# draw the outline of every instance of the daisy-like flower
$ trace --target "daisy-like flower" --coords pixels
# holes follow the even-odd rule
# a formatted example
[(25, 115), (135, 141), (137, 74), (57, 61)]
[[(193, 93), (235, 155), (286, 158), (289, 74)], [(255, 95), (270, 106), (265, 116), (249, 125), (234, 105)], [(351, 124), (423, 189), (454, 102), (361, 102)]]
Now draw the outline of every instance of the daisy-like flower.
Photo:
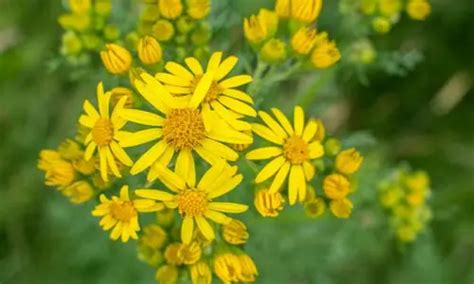
[(319, 141), (313, 141), (318, 128), (318, 123), (314, 120), (310, 120), (305, 126), (304, 115), (304, 110), (299, 106), (294, 107), (294, 120), (293, 127), (282, 112), (275, 108), (271, 108), (276, 120), (263, 110), (258, 113), (265, 125), (256, 123), (252, 124), (253, 131), (262, 138), (277, 145), (259, 148), (251, 151), (245, 157), (250, 160), (263, 160), (273, 158), (257, 175), (255, 182), (260, 183), (274, 177), (269, 190), (270, 194), (278, 191), (289, 175), (288, 190), (289, 202), (291, 206), (296, 203), (297, 199), (301, 202), (305, 200), (306, 194), (306, 182), (311, 180), (315, 173), (315, 168), (311, 161), (324, 155), (323, 147)]
[(243, 116), (256, 116), (256, 112), (253, 107), (253, 99), (246, 93), (235, 88), (246, 84), (252, 81), (251, 75), (238, 75), (223, 79), (232, 71), (239, 59), (235, 56), (229, 56), (222, 61), (222, 52), (214, 52), (211, 56), (207, 65), (206, 72), (196, 58), (192, 57), (185, 58), (185, 62), (189, 70), (185, 67), (175, 62), (168, 62), (165, 66), (167, 73), (160, 73), (156, 74), (156, 78), (163, 83), (170, 93), (176, 96), (183, 96), (190, 95), (190, 107), (196, 108), (201, 105), (205, 107), (213, 110), (224, 120), (237, 130), (250, 130), (250, 124), (237, 120)]
[[(253, 140), (251, 136), (234, 129), (221, 119), (212, 111), (208, 107), (198, 108), (190, 103), (189, 97), (173, 97), (164, 86), (149, 74), (143, 72), (135, 82), (135, 85), (141, 95), (156, 109), (165, 116), (155, 113), (132, 109), (125, 109), (121, 110), (121, 116), (127, 120), (151, 127), (134, 133), (124, 134), (120, 144), (124, 147), (140, 145), (156, 140), (158, 141), (138, 159), (131, 169), (131, 174), (137, 174), (154, 165), (160, 164), (167, 166), (176, 152), (177, 156), (175, 170), (184, 177), (194, 178), (195, 174), (193, 151), (209, 163), (213, 164), (222, 159), (234, 162), (238, 157), (238, 153), (222, 143), (239, 144), (251, 144)], [(147, 177), (149, 181), (156, 179), (156, 173), (153, 166)]]
[(100, 223), (101, 226), (105, 231), (113, 229), (109, 237), (114, 240), (121, 238), (122, 242), (127, 242), (130, 238), (134, 239), (138, 238), (137, 233), (140, 229), (138, 218), (138, 212), (153, 212), (158, 211), (164, 208), (163, 204), (147, 199), (140, 199), (130, 200), (129, 195), (129, 186), (123, 186), (120, 191), (120, 197), (114, 196), (109, 200), (103, 193), (100, 197), (101, 204), (97, 205), (92, 212), (92, 216), (102, 216)]
[(211, 240), (215, 239), (215, 233), (211, 225), (209, 224), (208, 219), (219, 224), (229, 224), (232, 220), (231, 218), (222, 213), (241, 213), (246, 211), (248, 206), (242, 204), (226, 202), (215, 202), (213, 200), (231, 191), (241, 183), (243, 176), (240, 174), (236, 174), (237, 166), (230, 166), (225, 162), (221, 160), (218, 164), (212, 167), (204, 174), (199, 183), (195, 184), (195, 179), (188, 176), (184, 176), (179, 173), (175, 173), (164, 167), (160, 167), (159, 171), (159, 178), (173, 193), (165, 191), (152, 189), (139, 189), (135, 191), (138, 196), (154, 200), (163, 201), (166, 207), (171, 208), (176, 208), (182, 217), (181, 236), (182, 242), (187, 244), (191, 242), (195, 231), (198, 229), (206, 239)]
[(110, 114), (110, 104), (111, 92), (104, 93), (103, 85), (101, 81), (97, 88), (98, 111), (88, 100), (85, 100), (83, 107), (86, 114), (80, 116), (79, 123), (90, 130), (85, 139), (86, 150), (84, 155), (86, 160), (90, 160), (97, 148), (99, 155), (101, 176), (104, 181), (108, 181), (108, 174), (109, 168), (115, 177), (122, 177), (117, 164), (116, 159), (126, 166), (130, 166), (134, 163), (118, 143), (121, 132), (121, 128), (125, 125), (126, 121), (119, 117), (119, 112), (124, 106), (126, 102), (126, 97), (121, 98)]

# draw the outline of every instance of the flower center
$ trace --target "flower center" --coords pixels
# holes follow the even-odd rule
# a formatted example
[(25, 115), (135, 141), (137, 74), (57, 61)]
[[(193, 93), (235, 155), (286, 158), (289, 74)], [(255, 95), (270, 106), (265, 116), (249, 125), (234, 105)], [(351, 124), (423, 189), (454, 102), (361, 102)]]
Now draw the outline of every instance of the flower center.
[(131, 219), (137, 215), (136, 210), (132, 202), (128, 201), (121, 203), (117, 202), (113, 202), (110, 206), (110, 213), (114, 219), (119, 220), (117, 221), (127, 222), (131, 220)]
[(290, 137), (286, 140), (286, 141), (283, 147), (284, 154), (287, 160), (293, 164), (301, 164), (309, 158), (309, 151), (307, 143), (300, 137), (295, 135)]
[(193, 217), (196, 216), (202, 216), (207, 209), (208, 201), (206, 192), (196, 189), (186, 189), (178, 194), (177, 200), (179, 212), (181, 215)]
[[(204, 102), (209, 102), (207, 103), (214, 101), (220, 95), (222, 90), (220, 88), (217, 81), (213, 80), (210, 87), (209, 88), (204, 99)], [(202, 75), (197, 75), (193, 81), (192, 82), (192, 86), (191, 88), (193, 93), (199, 83), (202, 77)]]
[(92, 129), (92, 138), (95, 143), (100, 146), (103, 146), (108, 145), (112, 142), (114, 135), (114, 131), (112, 122), (108, 119), (104, 118), (99, 118)]
[(163, 126), (163, 137), (168, 144), (174, 146), (176, 150), (179, 150), (187, 148), (193, 148), (199, 145), (201, 141), (205, 138), (205, 129), (202, 117), (199, 111), (195, 109), (171, 109), (167, 116)]

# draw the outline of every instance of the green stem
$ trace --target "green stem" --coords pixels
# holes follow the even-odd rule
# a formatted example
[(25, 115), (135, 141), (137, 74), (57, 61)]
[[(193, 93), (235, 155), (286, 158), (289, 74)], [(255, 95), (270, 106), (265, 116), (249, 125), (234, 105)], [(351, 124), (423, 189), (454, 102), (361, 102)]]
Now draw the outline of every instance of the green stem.
[(262, 61), (258, 57), (257, 65), (254, 72), (253, 76), (253, 80), (251, 84), (248, 87), (247, 91), (252, 97), (256, 98), (261, 87), (262, 82), (263, 74), (267, 68), (268, 65)]
[(308, 107), (309, 105), (314, 99), (319, 92), (319, 91), (334, 75), (336, 73), (334, 69), (331, 69), (321, 73), (318, 77), (314, 82), (307, 90), (297, 101), (297, 104), (304, 108)]

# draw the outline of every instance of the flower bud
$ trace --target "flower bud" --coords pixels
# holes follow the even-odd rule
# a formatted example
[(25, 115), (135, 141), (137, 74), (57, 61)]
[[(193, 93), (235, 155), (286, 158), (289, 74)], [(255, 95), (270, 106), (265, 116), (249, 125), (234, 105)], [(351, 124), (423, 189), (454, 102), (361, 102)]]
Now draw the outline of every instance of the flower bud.
[(328, 68), (340, 60), (341, 55), (335, 43), (336, 42), (326, 42), (316, 46), (312, 52), (311, 57), (311, 61), (314, 67), (318, 69), (323, 69)]
[(410, 0), (406, 6), (406, 10), (411, 19), (418, 20), (425, 20), (431, 13), (431, 6), (429, 2), (425, 0)]
[(260, 43), (267, 37), (268, 33), (266, 26), (261, 22), (257, 16), (253, 15), (249, 18), (245, 18), (244, 21), (244, 34), (246, 39), (252, 44), (258, 44)]
[(309, 54), (315, 45), (316, 41), (316, 29), (309, 27), (301, 27), (292, 37), (291, 42), (291, 46), (294, 51), (298, 54), (301, 55), (305, 55)]
[(141, 61), (145, 64), (150, 65), (156, 64), (161, 61), (162, 57), (162, 50), (160, 45), (156, 39), (150, 36), (144, 36), (139, 40), (138, 47), (138, 56)]
[(158, 5), (160, 12), (160, 13), (164, 18), (171, 19), (175, 19), (181, 15), (183, 10), (183, 6), (181, 2), (181, 0), (158, 0)]
[(350, 200), (346, 199), (343, 199), (339, 200), (332, 200), (330, 204), (330, 209), (333, 214), (338, 218), (349, 218), (352, 212), (353, 206), (352, 202)]
[(326, 196), (331, 199), (335, 199), (337, 200), (345, 198), (350, 191), (350, 183), (347, 178), (342, 175), (338, 174), (332, 174), (325, 177), (323, 183), (323, 188)]
[(325, 212), (326, 206), (325, 201), (321, 198), (317, 197), (305, 202), (304, 205), (305, 214), (309, 217), (311, 218), (315, 218), (319, 217)]
[(341, 143), (338, 139), (334, 138), (328, 138), (324, 145), (325, 153), (330, 156), (334, 156), (337, 155), (341, 148)]
[(96, 13), (102, 16), (106, 16), (109, 15), (112, 9), (112, 5), (111, 0), (95, 0), (94, 9)]
[(69, 198), (72, 203), (74, 203), (78, 204), (86, 202), (92, 199), (94, 195), (94, 191), (91, 185), (86, 181), (77, 181), (63, 190), (62, 193)]
[(159, 20), (152, 26), (151, 31), (152, 35), (159, 41), (165, 42), (166, 41), (170, 40), (173, 36), (175, 32), (173, 25), (168, 21), (166, 20)]
[(246, 225), (242, 222), (238, 220), (234, 219), (228, 224), (226, 224), (222, 226), (222, 233), (224, 240), (230, 244), (236, 245), (245, 244), (249, 237), (249, 233), (248, 233)]
[(340, 172), (341, 173), (348, 175), (352, 174), (359, 170), (360, 167), (363, 160), (363, 158), (361, 154), (354, 148), (351, 148), (346, 150), (342, 151), (337, 155), (335, 163), (336, 170)]
[(81, 41), (73, 31), (68, 31), (62, 35), (62, 40), (61, 53), (65, 55), (76, 55), (81, 53), (82, 49), (82, 43)]
[(379, 0), (379, 10), (381, 14), (387, 17), (392, 17), (396, 15), (401, 10), (402, 6), (401, 4), (402, 4), (400, 0)]
[(176, 266), (172, 265), (164, 265), (159, 268), (156, 273), (155, 277), (158, 282), (158, 283), (165, 284), (173, 284), (177, 282), (178, 276), (178, 270)]
[(373, 18), (372, 25), (373, 29), (377, 32), (381, 34), (384, 34), (389, 32), (391, 28), (391, 25), (390, 20), (384, 17), (378, 17), (374, 19)]
[(211, 284), (212, 280), (212, 272), (208, 264), (205, 261), (201, 261), (191, 266), (190, 267), (190, 271), (191, 279), (193, 284)]
[(188, 7), (187, 12), (188, 15), (195, 20), (199, 20), (209, 15), (210, 9), (210, 0), (187, 0)]
[(75, 13), (80, 14), (89, 12), (91, 5), (91, 0), (69, 0), (69, 6), (72, 12)]
[(241, 272), (239, 276), (238, 275), (239, 280), (246, 283), (251, 282), (255, 282), (256, 278), (258, 274), (257, 268), (254, 262), (251, 257), (244, 253), (243, 253), (239, 255), (238, 254), (239, 264), (240, 262)]
[(287, 55), (286, 48), (286, 44), (282, 41), (278, 39), (273, 38), (266, 42), (262, 48), (261, 47), (260, 54), (261, 58), (264, 62), (271, 63), (279, 63), (285, 60)]
[(255, 207), (262, 217), (277, 217), (279, 213), (283, 208), (284, 201), (282, 195), (278, 192), (274, 193), (270, 193), (268, 189), (262, 189), (257, 191), (255, 195), (254, 202)]
[(125, 73), (131, 68), (132, 62), (132, 56), (128, 50), (116, 44), (106, 44), (106, 50), (101, 51), (100, 54), (103, 63), (107, 70), (112, 74), (117, 75)]

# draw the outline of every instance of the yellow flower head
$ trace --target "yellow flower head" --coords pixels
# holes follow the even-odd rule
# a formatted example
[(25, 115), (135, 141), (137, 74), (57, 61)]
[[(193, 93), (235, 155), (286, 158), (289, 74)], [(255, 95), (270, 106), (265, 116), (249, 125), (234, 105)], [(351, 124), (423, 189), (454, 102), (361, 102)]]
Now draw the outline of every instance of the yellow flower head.
[(256, 276), (258, 276), (258, 272), (255, 264), (251, 258), (247, 254), (243, 253), (239, 255), (238, 254), (239, 263), (240, 261), (241, 272), (239, 276), (239, 280), (243, 282), (253, 282), (256, 280)]
[(351, 201), (347, 199), (341, 199), (339, 200), (332, 200), (330, 204), (330, 209), (333, 214), (338, 218), (349, 218), (352, 212), (353, 205)]
[(323, 188), (325, 193), (328, 198), (337, 200), (345, 198), (349, 193), (350, 191), (350, 183), (346, 177), (342, 175), (338, 174), (332, 174), (325, 177), (323, 183)]
[(411, 19), (418, 20), (425, 20), (431, 13), (431, 7), (430, 3), (426, 0), (410, 0), (406, 6), (406, 10)]
[(304, 205), (305, 213), (308, 217), (312, 218), (316, 218), (320, 216), (325, 212), (326, 208), (326, 204), (323, 198), (316, 197), (305, 202)]
[(165, 42), (169, 40), (173, 37), (175, 32), (174, 30), (174, 26), (167, 20), (161, 19), (156, 22), (152, 27), (152, 35), (159, 41)]
[(168, 208), (176, 208), (182, 217), (181, 238), (183, 243), (189, 244), (193, 237), (194, 231), (199, 230), (204, 237), (208, 240), (213, 240), (215, 236), (214, 230), (207, 220), (209, 219), (220, 224), (227, 224), (231, 222), (230, 218), (220, 212), (235, 213), (241, 213), (246, 211), (248, 207), (245, 205), (227, 202), (214, 202), (213, 199), (221, 196), (231, 191), (242, 181), (242, 175), (236, 175), (237, 167), (230, 167), (224, 161), (220, 161), (219, 163), (209, 169), (204, 175), (198, 184), (195, 183), (194, 173), (182, 171), (181, 168), (175, 173), (164, 167), (160, 167), (158, 171), (158, 177), (173, 193), (159, 190), (149, 189), (141, 189), (136, 191), (136, 194), (141, 197), (163, 201)]
[(379, 0), (379, 10), (382, 15), (389, 17), (391, 17), (395, 15), (400, 12), (402, 8), (402, 4), (400, 0)]
[[(203, 67), (196, 58), (192, 57), (185, 58), (185, 62), (188, 68), (174, 62), (168, 62), (165, 66), (167, 73), (158, 73), (155, 77), (164, 84), (167, 90), (175, 96), (189, 96), (189, 107), (194, 108), (201, 106), (205, 112), (210, 110), (214, 111), (217, 116), (238, 131), (249, 131), (251, 128), (250, 124), (240, 120), (241, 116), (256, 116), (256, 112), (253, 107), (253, 99), (246, 93), (236, 88), (249, 83), (253, 80), (250, 75), (237, 75), (226, 78), (238, 62), (237, 56), (230, 56), (222, 60), (222, 52), (214, 52), (209, 59), (205, 72)], [(251, 136), (242, 134), (249, 138), (243, 143), (234, 143), (237, 144), (248, 144), (252, 142)]]
[(259, 136), (277, 145), (275, 146), (264, 147), (248, 152), (246, 158), (250, 160), (258, 160), (273, 159), (258, 174), (255, 180), (256, 183), (261, 183), (273, 177), (274, 178), (269, 190), (270, 193), (277, 193), (289, 175), (289, 182), (288, 193), (290, 205), (294, 205), (298, 199), (301, 202), (305, 200), (306, 194), (306, 182), (312, 179), (316, 170), (311, 161), (324, 155), (324, 149), (319, 141), (313, 141), (318, 128), (317, 122), (313, 120), (309, 120), (305, 126), (304, 111), (300, 106), (296, 106), (294, 110), (294, 120), (293, 127), (282, 112), (275, 108), (271, 108), (276, 120), (263, 110), (258, 113), (265, 125), (257, 123), (252, 124), (253, 131)]
[(131, 68), (132, 62), (132, 56), (128, 50), (116, 44), (110, 43), (112, 44), (106, 44), (106, 50), (101, 51), (100, 54), (103, 63), (106, 69), (111, 73), (115, 75), (123, 74), (127, 72)]
[(290, 0), (289, 6), (290, 4), (291, 17), (295, 19), (305, 23), (309, 23), (315, 21), (319, 15), (322, 7), (322, 0)]
[(260, 52), (261, 59), (265, 62), (270, 63), (277, 63), (281, 62), (286, 59), (287, 55), (286, 48), (286, 43), (281, 40), (273, 38), (272, 38), (265, 43), (261, 49)]
[(258, 44), (262, 42), (266, 39), (268, 35), (268, 31), (266, 25), (265, 27), (265, 23), (262, 22), (258, 16), (253, 15), (249, 17), (251, 18), (245, 18), (243, 23), (244, 31), (245, 38), (252, 44)]
[(201, 261), (189, 267), (191, 276), (192, 284), (211, 284), (212, 280), (212, 272), (207, 262), (203, 261)]
[(312, 52), (311, 57), (311, 61), (314, 67), (318, 69), (323, 69), (328, 68), (333, 65), (341, 59), (341, 55), (334, 41), (330, 42), (328, 41), (316, 46)]
[(277, 217), (279, 213), (283, 208), (284, 200), (280, 192), (274, 192), (270, 193), (268, 189), (262, 189), (257, 191), (255, 195), (254, 202), (255, 207), (262, 217)]
[[(188, 173), (189, 177), (194, 177), (195, 173), (193, 151), (210, 164), (215, 164), (222, 159), (233, 161), (237, 160), (239, 154), (222, 143), (241, 144), (252, 144), (252, 137), (234, 129), (230, 125), (229, 121), (222, 120), (210, 107), (205, 105), (201, 108), (197, 108), (202, 97), (207, 94), (203, 90), (210, 85), (210, 80), (216, 77), (203, 76), (193, 96), (172, 96), (168, 90), (187, 89), (183, 87), (166, 87), (150, 75), (143, 72), (134, 83), (140, 94), (155, 108), (164, 115), (132, 109), (123, 109), (120, 114), (123, 119), (151, 127), (134, 133), (123, 134), (121, 138), (121, 145), (125, 147), (141, 145), (155, 140), (159, 140), (135, 162), (131, 170), (131, 174), (137, 174), (151, 167), (148, 177), (148, 181), (156, 179), (155, 165), (168, 165), (176, 151), (178, 157), (175, 166), (176, 171), (180, 173)], [(220, 83), (223, 89), (234, 87), (242, 82), (242, 76), (233, 77)], [(184, 79), (172, 74), (161, 73), (156, 75), (162, 80), (170, 78), (169, 82), (188, 83)], [(236, 118), (236, 114), (230, 112), (216, 102), (212, 106), (223, 111), (219, 112)], [(240, 106), (245, 104), (223, 95), (221, 101), (226, 104), (231, 101)], [(182, 70), (180, 65), (168, 63), (166, 69), (171, 70)], [(236, 119), (231, 121), (239, 126), (244, 123)], [(252, 109), (248, 105), (246, 109)], [(194, 69), (197, 65), (192, 65)]]
[(150, 36), (144, 36), (139, 40), (138, 47), (138, 54), (139, 58), (144, 64), (151, 65), (156, 64), (160, 62), (162, 58), (162, 50), (160, 45), (156, 39)]
[(38, 166), (39, 169), (45, 172), (45, 184), (49, 186), (53, 186), (62, 189), (68, 186), (75, 180), (76, 176), (76, 172), (72, 164), (62, 158), (58, 151), (51, 150), (42, 150), (39, 155)]
[(249, 233), (248, 233), (246, 225), (242, 222), (236, 219), (232, 219), (232, 221), (228, 224), (224, 224), (222, 227), (222, 235), (225, 241), (230, 244), (237, 245), (245, 244), (247, 241), (249, 237)]
[(158, 0), (158, 5), (160, 12), (160, 13), (164, 18), (171, 19), (175, 19), (181, 15), (183, 10), (183, 6), (181, 2), (181, 0)]
[(132, 92), (129, 88), (121, 87), (115, 87), (110, 91), (111, 93), (111, 97), (110, 99), (112, 106), (116, 106), (120, 100), (121, 98), (125, 97), (126, 99), (125, 103), (123, 107), (127, 108), (131, 108), (133, 105), (134, 101)]
[(72, 203), (74, 203), (78, 204), (86, 202), (93, 198), (94, 194), (94, 191), (91, 185), (86, 181), (77, 181), (63, 190), (62, 193), (69, 198)]
[(128, 186), (123, 186), (120, 191), (120, 196), (113, 196), (109, 200), (103, 193), (100, 197), (101, 203), (95, 207), (91, 214), (94, 216), (101, 216), (102, 218), (100, 222), (101, 227), (106, 231), (113, 228), (110, 237), (113, 241), (121, 238), (122, 242), (127, 242), (130, 238), (137, 239), (138, 237), (137, 233), (140, 229), (138, 218), (138, 212), (151, 212), (161, 210), (164, 206), (151, 200), (141, 199), (130, 200), (129, 195), (129, 190)]
[(75, 13), (80, 14), (89, 12), (89, 11), (91, 7), (91, 0), (69, 0), (69, 6), (72, 12)]
[(294, 51), (298, 54), (301, 55), (305, 55), (309, 54), (315, 45), (316, 43), (316, 29), (311, 27), (302, 27), (292, 36), (291, 41), (291, 46)]
[(86, 149), (84, 156), (86, 160), (90, 160), (96, 151), (99, 153), (100, 169), (101, 175), (104, 181), (108, 181), (108, 169), (117, 177), (122, 177), (117, 165), (116, 158), (124, 165), (131, 166), (133, 162), (120, 145), (118, 139), (121, 133), (121, 129), (124, 125), (125, 121), (119, 117), (118, 113), (126, 102), (126, 98), (121, 98), (110, 114), (110, 102), (111, 92), (104, 93), (103, 84), (99, 83), (97, 91), (98, 110), (86, 99), (83, 106), (85, 114), (80, 116), (79, 123), (90, 130), (85, 139)]
[(225, 283), (238, 282), (240, 281), (240, 277), (242, 273), (242, 269), (241, 264), (239, 257), (233, 254), (229, 253), (218, 254), (214, 259), (213, 264), (214, 271), (220, 280)]
[(210, 10), (211, 6), (210, 0), (187, 0), (187, 6), (188, 6), (187, 10), (187, 14), (192, 18), (195, 20), (199, 20), (209, 15)]
[(178, 276), (178, 270), (176, 266), (172, 265), (164, 265), (159, 268), (156, 273), (155, 277), (159, 284), (174, 284), (177, 282)]
[(360, 167), (363, 160), (363, 158), (361, 154), (354, 148), (349, 148), (351, 149), (344, 150), (339, 153), (336, 157), (335, 166), (337, 170), (338, 171), (343, 174), (349, 175), (354, 173), (358, 171)]
[(389, 32), (391, 28), (392, 24), (391, 24), (390, 20), (384, 17), (377, 17), (373, 19), (372, 24), (373, 29), (377, 32), (381, 34), (384, 34)]

